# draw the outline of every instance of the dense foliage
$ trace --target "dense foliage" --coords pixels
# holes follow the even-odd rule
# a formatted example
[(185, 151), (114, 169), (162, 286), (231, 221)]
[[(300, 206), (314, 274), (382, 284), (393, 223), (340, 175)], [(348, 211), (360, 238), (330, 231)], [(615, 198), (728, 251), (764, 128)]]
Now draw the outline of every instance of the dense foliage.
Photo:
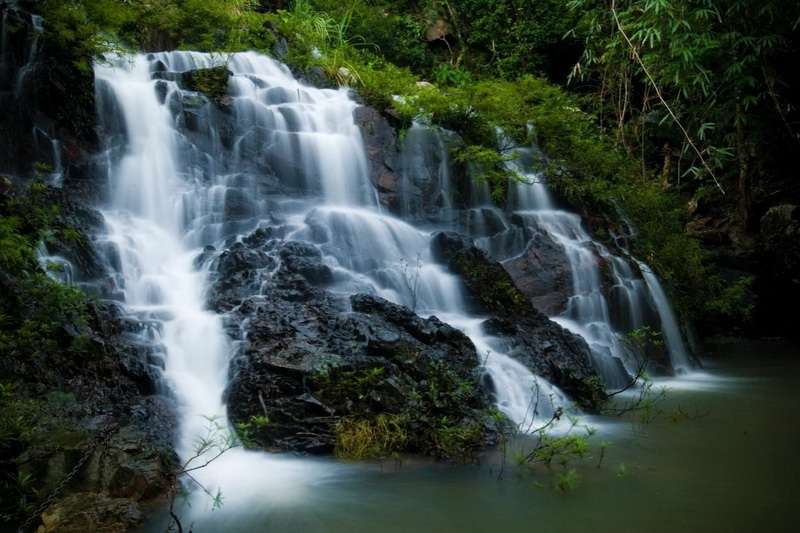
[(788, 149), (800, 142), (794, 123), (795, 96), (791, 90), (793, 73), (787, 64), (795, 56), (800, 9), (796, 3), (769, 2), (746, 0), (649, 0), (617, 1), (573, 0), (569, 6), (583, 15), (578, 28), (587, 45), (573, 75), (600, 85), (593, 94), (610, 129), (616, 129), (617, 140), (631, 153), (640, 153), (644, 163), (660, 167), (663, 181), (675, 184), (687, 179), (701, 181), (700, 194), (712, 194), (707, 190), (713, 177), (738, 203), (738, 221), (745, 230), (753, 226), (757, 212), (758, 187), (770, 186), (769, 194), (785, 192), (772, 188), (783, 170), (775, 159), (758, 161), (760, 154), (781, 158), (773, 143)]
[[(45, 387), (46, 376), (52, 376), (54, 360), (69, 360), (76, 366), (89, 355), (87, 298), (81, 291), (58, 283), (42, 272), (36, 256), (36, 249), (41, 243), (57, 239), (76, 240), (82, 236), (61, 222), (58, 207), (47, 187), (35, 182), (25, 195), (0, 194), (0, 289), (3, 295), (0, 299), (0, 428), (0, 499), (0, 523), (16, 518), (15, 513), (29, 511), (36, 500), (30, 478), (18, 471), (12, 460), (45, 429), (51, 432), (62, 403), (72, 396), (60, 391), (57, 385)], [(36, 376), (37, 383), (30, 383), (31, 376)]]
[(731, 287), (714, 273), (710, 258), (684, 228), (697, 209), (730, 219), (731, 232), (746, 233), (777, 197), (790, 197), (797, 192), (784, 156), (797, 142), (792, 72), (785, 66), (796, 50), (798, 7), (751, 0), (574, 0), (570, 2), (519, 0), (451, 2), (447, 0), (307, 0), (283, 1), (221, 0), (114, 1), (110, 0), (45, 1), (44, 11), (55, 39), (77, 51), (75, 60), (82, 68), (101, 53), (120, 47), (145, 49), (172, 48), (231, 51), (253, 48), (269, 53), (275, 51), (293, 67), (322, 71), (332, 83), (353, 86), (365, 100), (396, 118), (401, 126), (418, 119), (456, 131), (462, 138), (452, 154), (475, 178), (489, 181), (495, 200), (502, 203), (509, 180), (516, 177), (506, 168), (507, 151), (497, 145), (498, 128), (518, 144), (538, 143), (549, 158), (541, 164), (553, 187), (575, 207), (607, 219), (592, 228), (599, 237), (619, 228), (620, 210), (639, 231), (631, 250), (659, 270), (684, 313), (720, 322), (745, 320), (752, 306), (746, 277)]

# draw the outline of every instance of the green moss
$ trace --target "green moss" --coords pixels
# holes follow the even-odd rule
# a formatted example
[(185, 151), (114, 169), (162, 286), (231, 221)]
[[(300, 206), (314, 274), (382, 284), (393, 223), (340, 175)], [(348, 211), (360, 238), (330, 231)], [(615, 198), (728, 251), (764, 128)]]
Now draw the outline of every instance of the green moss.
[(360, 402), (367, 401), (371, 391), (375, 390), (385, 378), (385, 370), (381, 367), (373, 367), (373, 368), (350, 371), (333, 368), (327, 368), (316, 375), (312, 380), (312, 386), (315, 392), (321, 399), (334, 405), (341, 405), (349, 401)]
[(159, 49), (180, 48), (207, 51), (239, 51), (249, 49), (269, 49), (275, 41), (264, 14), (254, 10), (255, 5), (245, 0), (163, 0), (159, 2), (121, 2), (117, 0), (45, 0), (41, 6), (48, 37), (56, 46), (73, 51), (74, 63), (78, 68), (90, 71), (92, 59), (110, 50), (128, 47), (140, 49)]
[(87, 298), (81, 291), (55, 282), (42, 272), (37, 262), (35, 249), (40, 242), (58, 238), (62, 242), (82, 240), (81, 232), (67, 226), (60, 218), (58, 206), (47, 187), (34, 183), (23, 196), (0, 196), (0, 271), (2, 278), (4, 296), (0, 301), (0, 351), (4, 356), (4, 367), (19, 370), (30, 366), (45, 365), (48, 358), (55, 354), (78, 357), (86, 355), (87, 336), (82, 333), (86, 328), (89, 312)]
[(385, 457), (404, 452), (413, 452), (456, 461), (472, 461), (477, 450), (482, 447), (489, 429), (503, 427), (504, 417), (493, 410), (483, 411), (476, 379), (461, 377), (442, 362), (400, 358), (396, 361), (409, 373), (416, 373), (413, 382), (388, 375), (382, 367), (349, 371), (326, 369), (313, 379), (312, 388), (319, 399), (336, 410), (341, 417), (335, 429), (336, 439), (335, 453), (341, 458), (360, 459)]
[(596, 375), (581, 381), (583, 390), (578, 396), (577, 403), (581, 408), (591, 412), (596, 412), (601, 406), (605, 404), (608, 398), (604, 385), (600, 377)]
[(183, 78), (183, 83), (187, 89), (201, 93), (217, 103), (224, 103), (228, 93), (228, 85), (229, 79), (232, 74), (225, 66), (194, 70), (186, 73)]
[(523, 316), (531, 312), (531, 304), (513, 283), (509, 275), (499, 264), (488, 261), (483, 257), (476, 257), (473, 250), (459, 252), (451, 261), (451, 267), (462, 276), (482, 304), (485, 309), (505, 315)]
[(455, 423), (446, 418), (441, 418), (434, 426), (432, 430), (432, 441), (438, 456), (465, 461), (473, 459), (479, 450), (484, 446), (485, 434), (485, 428), (477, 423)]
[(236, 434), (242, 445), (247, 448), (258, 448), (259, 446), (257, 439), (255, 436), (257, 432), (269, 426), (270, 420), (267, 416), (261, 415), (252, 415), (248, 421), (244, 422), (240, 422), (236, 424)]

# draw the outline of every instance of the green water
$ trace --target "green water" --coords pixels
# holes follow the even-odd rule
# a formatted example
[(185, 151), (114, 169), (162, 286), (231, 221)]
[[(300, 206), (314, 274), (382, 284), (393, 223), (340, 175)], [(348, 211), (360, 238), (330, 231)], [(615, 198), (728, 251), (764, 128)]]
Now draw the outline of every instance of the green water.
[[(408, 461), (400, 465), (343, 465), (327, 461), (304, 461), (298, 466), (263, 471), (267, 487), (226, 489), (226, 502), (222, 509), (208, 514), (194, 506), (184, 520), (194, 522), (194, 533), (223, 531), (240, 532), (535, 532), (761, 532), (800, 531), (794, 511), (800, 508), (800, 417), (800, 351), (776, 343), (740, 344), (715, 346), (713, 363), (707, 363), (707, 375), (664, 383), (670, 390), (661, 408), (672, 411), (679, 406), (694, 416), (677, 422), (665, 417), (645, 425), (612, 418), (598, 418), (588, 421), (599, 429), (593, 441), (611, 440), (602, 468), (595, 468), (597, 454), (579, 469), (582, 478), (578, 487), (564, 495), (551, 487), (553, 478), (543, 473), (529, 474), (507, 466), (503, 479), (498, 479), (500, 455), (489, 454), (481, 466), (457, 466)], [(157, 520), (148, 531), (164, 531), (164, 520)]]

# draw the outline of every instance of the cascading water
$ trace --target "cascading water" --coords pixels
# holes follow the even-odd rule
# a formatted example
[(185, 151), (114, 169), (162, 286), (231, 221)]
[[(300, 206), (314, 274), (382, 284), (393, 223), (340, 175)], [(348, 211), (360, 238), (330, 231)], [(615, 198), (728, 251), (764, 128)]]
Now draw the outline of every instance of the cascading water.
[[(566, 311), (555, 320), (560, 324), (585, 338), (595, 356), (595, 365), (608, 387), (623, 386), (628, 379), (628, 374), (624, 366), (624, 352), (615, 333), (610, 327), (610, 315), (607, 302), (602, 292), (601, 275), (598, 267), (592, 240), (582, 227), (580, 217), (568, 212), (553, 209), (545, 196), (546, 203), (542, 205), (529, 205), (528, 209), (515, 211), (517, 215), (549, 235), (562, 246), (566, 255), (572, 275), (572, 291), (568, 301)], [(538, 195), (529, 195), (535, 200)], [(542, 186), (536, 184), (530, 187)]]
[[(166, 350), (163, 374), (180, 405), (179, 455), (190, 458), (198, 438), (206, 434), (209, 416), (223, 426), (228, 425), (223, 399), (228, 363), (237, 346), (227, 337), (222, 317), (206, 309), (209, 258), (199, 270), (196, 261), (201, 251), (279, 217), (290, 230), (286, 238), (317, 243), (335, 274), (334, 292), (373, 292), (425, 315), (434, 314), (464, 331), (474, 342), (495, 385), (498, 407), (524, 429), (532, 427), (535, 419), (547, 419), (567, 400), (557, 389), (502, 352), (499, 341), (483, 333), (480, 317), (465, 315), (460, 281), (430, 258), (430, 234), (380, 212), (368, 175), (362, 138), (353, 120), (354, 103), (346, 90), (322, 90), (300, 84), (283, 65), (254, 53), (239, 53), (226, 58), (187, 51), (111, 58), (95, 67), (98, 107), (105, 139), (111, 203), (104, 211), (108, 233), (102, 247), (113, 250), (118, 285), (128, 311), (146, 325), (146, 337)], [(198, 474), (205, 484), (234, 490), (240, 503), (264, 488), (263, 474), (278, 483), (283, 472), (294, 480), (313, 478), (307, 463), (275, 459), (265, 455), (236, 449)], [(202, 95), (179, 88), (183, 71), (222, 66), (231, 70), (225, 111), (219, 112)], [(274, 469), (279, 460), (284, 469)]]
[[(199, 439), (207, 435), (212, 423), (222, 428), (227, 426), (223, 395), (232, 348), (223, 328), (222, 317), (208, 311), (205, 300), (206, 272), (196, 270), (194, 263), (198, 248), (207, 243), (206, 238), (219, 236), (224, 225), (213, 215), (218, 203), (202, 201), (213, 197), (217, 181), (225, 178), (216, 175), (211, 183), (200, 182), (191, 165), (198, 162), (196, 149), (176, 130), (167, 102), (180, 91), (174, 82), (164, 82), (167, 90), (161, 102), (152, 75), (153, 59), (142, 56), (116, 58), (95, 67), (99, 111), (103, 128), (110, 134), (108, 150), (111, 203), (104, 212), (108, 233), (100, 248), (111, 249), (118, 271), (117, 285), (121, 290), (128, 311), (141, 320), (146, 340), (162, 345), (166, 353), (163, 375), (177, 399), (180, 411), (177, 451), (184, 461), (194, 454)], [(295, 497), (306, 484), (325, 477), (305, 463), (277, 459), (236, 449), (195, 476), (211, 491), (220, 486), (239, 495), (233, 505), (243, 504), (258, 491), (273, 488), (275, 499)], [(122, 149), (113, 144), (120, 136), (124, 138)], [(201, 226), (209, 226), (207, 231), (197, 230)]]
[[(682, 372), (691, 366), (673, 311), (657, 278), (649, 267), (636, 260), (645, 281), (635, 276), (628, 261), (611, 253), (606, 247), (592, 239), (583, 227), (579, 216), (556, 208), (544, 183), (538, 174), (527, 171), (517, 160), (509, 162), (510, 168), (524, 178), (513, 185), (509, 202), (515, 214), (537, 231), (543, 231), (562, 246), (569, 263), (572, 280), (572, 290), (564, 312), (552, 318), (563, 326), (580, 335), (588, 342), (593, 353), (595, 365), (608, 387), (624, 386), (636, 369), (636, 363), (628, 349), (620, 340), (620, 333), (643, 327), (648, 323), (647, 309), (652, 306), (657, 313), (673, 369)], [(614, 317), (602, 280), (601, 261), (607, 264), (613, 279), (608, 292), (615, 297), (614, 308), (619, 316)], [(530, 155), (524, 150), (519, 150), (520, 160)]]
[(430, 199), (432, 204), (437, 206), (436, 221), (446, 221), (451, 218), (453, 206), (452, 189), (450, 181), (450, 163), (445, 139), (439, 134), (416, 120), (407, 131), (403, 140), (403, 149), (400, 160), (401, 180), (399, 193), (400, 199), (400, 215), (405, 218), (417, 216), (421, 210), (421, 205), (413, 199), (419, 198), (423, 191), (436, 191), (434, 198)]
[(682, 337), (676, 316), (658, 278), (649, 266), (639, 260), (637, 263), (647, 284), (660, 319), (661, 327), (665, 343), (670, 355), (672, 365), (676, 372), (686, 372), (692, 369), (691, 359)]
[[(534, 244), (537, 235), (544, 235), (562, 249), (567, 263), (571, 285), (565, 307), (552, 313), (552, 319), (585, 339), (592, 350), (595, 366), (608, 388), (624, 387), (637, 370), (638, 362), (622, 340), (620, 335), (648, 325), (660, 326), (674, 371), (681, 371), (691, 366), (674, 314), (657, 278), (647, 266), (631, 257), (639, 266), (642, 276), (637, 276), (628, 259), (611, 253), (604, 245), (593, 240), (584, 228), (578, 215), (557, 208), (544, 182), (538, 174), (529, 170), (542, 155), (534, 148), (518, 148), (499, 131), (498, 137), (506, 152), (517, 156), (506, 163), (521, 179), (509, 187), (507, 212), (498, 209), (490, 199), (487, 184), (470, 182), (461, 219), (455, 223), (459, 229), (475, 238), (475, 243), (499, 261), (513, 261)], [(428, 142), (427, 151), (442, 151), (440, 133), (428, 127), (425, 135), (439, 139), (439, 143)], [(450, 224), (452, 217), (440, 217), (436, 220), (442, 224)], [(452, 191), (444, 190), (436, 193), (452, 198)], [(417, 132), (415, 137), (422, 137), (423, 132)], [(623, 255), (629, 255), (622, 246)]]
[(177, 167), (177, 142), (169, 110), (158, 102), (150, 76), (150, 62), (142, 56), (115, 60), (111, 66), (97, 65), (95, 72), (101, 98), (112, 98), (122, 115), (126, 142), (124, 155), (110, 169), (111, 206), (104, 214), (108, 229), (108, 239), (119, 252), (120, 284), (128, 310), (147, 321), (158, 320), (160, 324), (157, 333), (167, 352), (164, 375), (178, 398), (183, 414), (178, 450), (181, 456), (188, 457), (197, 436), (202, 434), (205, 417), (220, 417), (224, 415), (222, 400), (229, 350), (220, 317), (206, 310), (204, 295), (204, 274), (193, 269), (192, 243), (184, 242), (181, 217), (183, 197), (191, 185), (181, 179)]

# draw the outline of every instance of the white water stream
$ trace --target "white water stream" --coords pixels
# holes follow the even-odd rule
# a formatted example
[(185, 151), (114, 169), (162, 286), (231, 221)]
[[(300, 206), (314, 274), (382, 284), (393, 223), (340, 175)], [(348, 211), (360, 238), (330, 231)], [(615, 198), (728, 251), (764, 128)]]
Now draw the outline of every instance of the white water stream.
[[(116, 250), (119, 288), (127, 310), (147, 326), (147, 337), (165, 348), (164, 376), (180, 407), (177, 451), (184, 460), (191, 457), (199, 439), (206, 434), (210, 417), (223, 427), (228, 425), (222, 397), (233, 347), (224, 330), (222, 317), (206, 309), (207, 273), (194, 264), (201, 249), (252, 229), (278, 211), (295, 227), (289, 238), (319, 242), (319, 233), (327, 234), (321, 249), (338, 276), (334, 290), (347, 292), (368, 291), (414, 308), (421, 315), (436, 315), (462, 330), (473, 340), (495, 385), (498, 407), (523, 428), (532, 426), (534, 418), (548, 419), (566, 400), (557, 389), (499, 350), (496, 340), (482, 333), (481, 317), (465, 315), (460, 281), (430, 259), (430, 234), (380, 211), (368, 175), (362, 139), (352, 117), (356, 104), (345, 90), (322, 90), (300, 84), (283, 65), (252, 52), (223, 58), (190, 51), (113, 58), (95, 67), (99, 113), (107, 147), (111, 203), (104, 211), (110, 248)], [(319, 468), (312, 463), (235, 450), (196, 474), (208, 488), (222, 487), (232, 505), (243, 505), (264, 490), (274, 489), (270, 497), (293, 497), (309, 485), (321, 481), (334, 467)], [(230, 117), (221, 117), (202, 97), (179, 89), (174, 73), (224, 64), (233, 72), (228, 89), (232, 99)], [(260, 197), (266, 168), (277, 176), (280, 187), (302, 192), (299, 196)], [(408, 275), (419, 280), (415, 290), (409, 290)]]

